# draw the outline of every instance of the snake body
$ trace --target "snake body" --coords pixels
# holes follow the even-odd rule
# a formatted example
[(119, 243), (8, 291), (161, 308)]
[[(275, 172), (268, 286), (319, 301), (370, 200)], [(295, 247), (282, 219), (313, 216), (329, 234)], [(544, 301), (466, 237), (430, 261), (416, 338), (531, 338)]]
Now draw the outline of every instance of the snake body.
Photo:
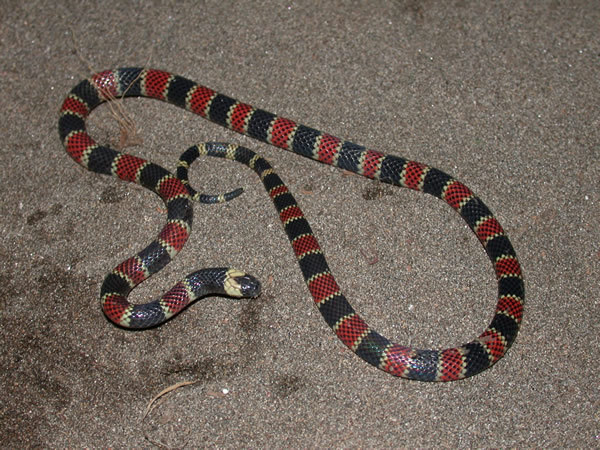
[(165, 266), (181, 249), (189, 236), (192, 220), (191, 191), (184, 181), (163, 168), (145, 160), (96, 143), (86, 131), (85, 120), (92, 110), (103, 102), (122, 97), (138, 96), (159, 99), (183, 108), (230, 129), (297, 154), (377, 180), (431, 194), (443, 200), (459, 213), (479, 239), (494, 267), (498, 285), (498, 300), (492, 321), (482, 334), (467, 344), (442, 350), (417, 349), (392, 342), (372, 329), (355, 311), (343, 295), (328, 266), (322, 251), (297, 202), (267, 161), (246, 148), (213, 143), (193, 147), (181, 156), (183, 174), (197, 155), (204, 154), (239, 161), (252, 168), (260, 177), (274, 203), (296, 256), (308, 289), (324, 319), (344, 344), (368, 363), (393, 375), (421, 381), (452, 381), (472, 376), (490, 367), (503, 356), (515, 340), (522, 319), (524, 300), (524, 284), (521, 268), (512, 245), (500, 224), (483, 202), (465, 185), (438, 169), (361, 146), (238, 101), (183, 77), (159, 70), (136, 68), (123, 68), (96, 73), (73, 88), (62, 105), (59, 121), (59, 134), (68, 154), (78, 163), (89, 170), (137, 183), (157, 193), (167, 205), (167, 223), (155, 241), (139, 253), (120, 264), (106, 277), (101, 289), (103, 309), (109, 319), (122, 326), (141, 327), (156, 325), (182, 310), (189, 303), (212, 289), (236, 296), (256, 296), (261, 288), (254, 278), (232, 269), (210, 269), (204, 274), (219, 270), (220, 277), (210, 289), (198, 286), (200, 271), (190, 275), (155, 302), (134, 306), (127, 301), (127, 296), (133, 287)]

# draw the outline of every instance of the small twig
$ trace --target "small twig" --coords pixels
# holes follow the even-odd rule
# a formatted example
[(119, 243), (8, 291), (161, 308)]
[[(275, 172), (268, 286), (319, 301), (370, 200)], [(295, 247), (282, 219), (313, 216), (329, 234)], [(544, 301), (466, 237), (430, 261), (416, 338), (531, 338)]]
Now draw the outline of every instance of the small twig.
[(111, 115), (118, 124), (119, 126), (119, 138), (118, 143), (114, 145), (120, 150), (126, 148), (143, 144), (143, 138), (141, 137), (134, 120), (130, 116), (125, 107), (123, 102), (118, 100), (122, 100), (125, 96), (127, 92), (133, 84), (142, 75), (140, 74), (127, 88), (118, 99), (114, 97), (110, 91), (103, 91), (102, 93), (108, 104)]
[(168, 387), (163, 390), (150, 400), (147, 406), (143, 415), (142, 420), (144, 420), (147, 416), (154, 408), (153, 406), (158, 399), (170, 392), (185, 386), (194, 384), (199, 381), (184, 381), (175, 384)]
[[(140, 134), (133, 119), (124, 107), (123, 103), (115, 100), (122, 100), (128, 90), (141, 75), (141, 73), (128, 87), (120, 98), (116, 99), (109, 91), (103, 91), (102, 93), (108, 104), (111, 115), (119, 125), (119, 138), (117, 143), (115, 143), (115, 147), (120, 150), (126, 148), (143, 144), (143, 139)], [(74, 50), (77, 56), (83, 64), (87, 67), (89, 72), (93, 73), (94, 71), (89, 61), (84, 58), (77, 45), (77, 41), (73, 27), (69, 27)], [(148, 67), (152, 57), (151, 53), (145, 67)]]

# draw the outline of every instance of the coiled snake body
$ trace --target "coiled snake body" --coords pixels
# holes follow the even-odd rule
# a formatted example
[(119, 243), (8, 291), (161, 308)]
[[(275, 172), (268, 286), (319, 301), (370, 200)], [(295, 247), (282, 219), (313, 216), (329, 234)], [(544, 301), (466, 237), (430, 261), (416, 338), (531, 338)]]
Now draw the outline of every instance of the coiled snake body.
[[(472, 376), (490, 367), (503, 356), (516, 338), (523, 312), (524, 286), (520, 265), (508, 237), (485, 204), (463, 184), (441, 171), (427, 165), (369, 149), (243, 103), (182, 77), (164, 71), (138, 68), (123, 68), (98, 73), (73, 88), (62, 105), (59, 122), (59, 134), (68, 154), (78, 163), (89, 170), (137, 183), (157, 193), (167, 205), (167, 223), (153, 242), (141, 252), (118, 265), (105, 279), (101, 288), (103, 311), (110, 320), (124, 327), (142, 328), (162, 323), (200, 296), (213, 293), (252, 297), (258, 295), (261, 285), (253, 277), (233, 269), (205, 269), (189, 275), (156, 301), (142, 305), (132, 305), (127, 300), (128, 293), (138, 284), (161, 269), (180, 251), (190, 234), (192, 221), (191, 192), (184, 177), (188, 166), (198, 154), (222, 157), (242, 162), (252, 168), (260, 177), (274, 203), (292, 246), (308, 288), (321, 314), (342, 342), (368, 363), (396, 376), (423, 381), (450, 381)], [(290, 151), (376, 180), (428, 193), (443, 200), (459, 213), (480, 240), (495, 269), (498, 285), (498, 301), (492, 321), (479, 337), (459, 347), (442, 350), (422, 350), (395, 344), (372, 329), (355, 311), (343, 295), (328, 266), (322, 251), (297, 202), (267, 161), (246, 148), (215, 143), (194, 146), (182, 155), (178, 177), (150, 162), (96, 143), (86, 131), (85, 120), (92, 110), (105, 101), (131, 96), (156, 98), (181, 107), (230, 129)]]

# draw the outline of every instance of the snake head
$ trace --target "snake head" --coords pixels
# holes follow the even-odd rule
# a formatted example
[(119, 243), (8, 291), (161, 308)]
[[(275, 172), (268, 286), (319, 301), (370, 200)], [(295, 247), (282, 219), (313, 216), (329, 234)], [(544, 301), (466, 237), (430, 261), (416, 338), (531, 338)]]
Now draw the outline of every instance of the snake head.
[(260, 281), (251, 275), (245, 273), (234, 269), (230, 269), (227, 274), (224, 284), (225, 291), (229, 295), (236, 297), (252, 298), (256, 297), (260, 294), (261, 288)]

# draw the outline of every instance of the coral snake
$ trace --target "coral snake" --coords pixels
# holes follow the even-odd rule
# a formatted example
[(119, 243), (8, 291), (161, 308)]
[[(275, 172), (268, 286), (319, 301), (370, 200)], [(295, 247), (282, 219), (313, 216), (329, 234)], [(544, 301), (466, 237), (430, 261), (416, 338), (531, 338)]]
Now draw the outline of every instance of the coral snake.
[[(106, 277), (101, 287), (101, 297), (104, 314), (112, 321), (124, 327), (143, 328), (160, 324), (179, 312), (197, 298), (209, 294), (254, 297), (260, 293), (260, 284), (254, 277), (230, 268), (204, 269), (190, 274), (157, 300), (141, 305), (132, 305), (126, 298), (135, 286), (164, 267), (181, 250), (191, 231), (192, 219), (192, 198), (199, 199), (187, 182), (187, 168), (199, 154), (225, 158), (245, 163), (258, 174), (276, 207), (314, 302), (327, 323), (346, 346), (367, 362), (393, 375), (421, 381), (452, 381), (472, 376), (490, 367), (504, 355), (516, 338), (523, 312), (524, 286), (521, 268), (513, 248), (502, 227), (482, 201), (465, 185), (438, 169), (361, 146), (238, 101), (180, 76), (160, 70), (136, 68), (122, 68), (97, 73), (75, 86), (65, 99), (60, 112), (59, 134), (68, 154), (86, 169), (136, 183), (157, 193), (167, 206), (167, 222), (155, 240), (139, 253), (116, 266)], [(354, 310), (342, 293), (329, 268), (322, 251), (303, 213), (289, 190), (265, 159), (243, 147), (218, 143), (203, 144), (192, 147), (181, 156), (176, 176), (160, 166), (138, 157), (119, 152), (108, 146), (97, 144), (86, 131), (85, 120), (92, 110), (102, 103), (122, 97), (150, 97), (176, 105), (232, 130), (278, 147), (369, 178), (431, 194), (443, 200), (459, 213), (479, 239), (494, 267), (498, 285), (498, 300), (492, 321), (482, 334), (467, 344), (442, 350), (417, 349), (393, 343), (372, 329)], [(200, 200), (207, 202), (227, 200), (239, 194), (233, 191), (224, 197), (206, 197)]]

